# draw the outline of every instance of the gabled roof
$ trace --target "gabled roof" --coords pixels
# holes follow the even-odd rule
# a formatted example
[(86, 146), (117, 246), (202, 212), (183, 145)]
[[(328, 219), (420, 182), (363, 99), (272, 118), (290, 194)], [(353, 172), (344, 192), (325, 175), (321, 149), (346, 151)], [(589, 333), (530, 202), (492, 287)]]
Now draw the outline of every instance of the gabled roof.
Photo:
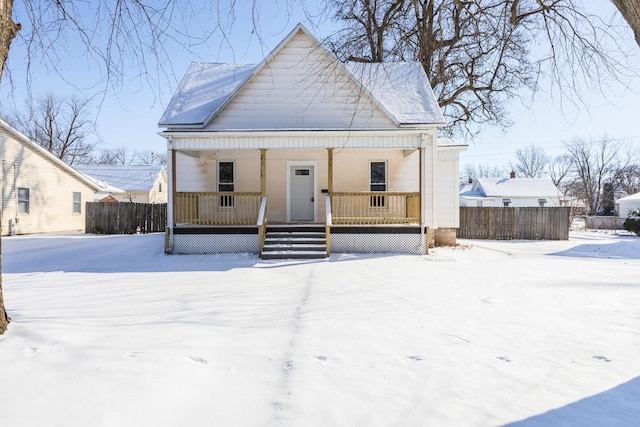
[(532, 198), (537, 197), (559, 197), (559, 192), (551, 179), (539, 178), (481, 178), (477, 179), (472, 191), (476, 191), (481, 194), (488, 197), (528, 197)]
[(78, 165), (77, 169), (84, 174), (90, 177), (102, 182), (104, 186), (102, 190), (116, 193), (126, 191), (148, 191), (152, 190), (155, 181), (163, 169), (163, 166), (151, 165)]
[(16, 140), (24, 145), (34, 152), (80, 181), (94, 190), (100, 190), (100, 186), (79, 172), (39, 145), (21, 132), (16, 129), (8, 123), (0, 118), (0, 127), (13, 136)]
[(417, 62), (401, 63), (357, 63), (343, 64), (318, 41), (302, 24), (298, 24), (290, 34), (258, 65), (247, 65), (208, 63), (192, 63), (182, 80), (159, 122), (160, 127), (188, 127), (203, 128), (216, 116), (221, 112), (224, 108), (260, 70), (264, 68), (297, 33), (302, 32), (348, 76), (377, 106), (383, 110), (396, 125), (445, 125), (445, 120), (421, 64)]

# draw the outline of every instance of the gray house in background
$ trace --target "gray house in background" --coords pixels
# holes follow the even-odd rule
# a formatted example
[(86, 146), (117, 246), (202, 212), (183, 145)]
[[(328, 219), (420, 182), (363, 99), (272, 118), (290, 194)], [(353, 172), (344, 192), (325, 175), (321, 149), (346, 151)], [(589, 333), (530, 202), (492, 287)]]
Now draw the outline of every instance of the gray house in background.
[(480, 178), (473, 182), (460, 187), (460, 206), (474, 207), (561, 207), (560, 193), (550, 178), (517, 178), (513, 175), (509, 178)]
[(110, 201), (144, 203), (167, 203), (167, 174), (164, 166), (154, 165), (76, 165), (75, 168), (97, 184), (101, 189), (94, 194), (94, 201)]

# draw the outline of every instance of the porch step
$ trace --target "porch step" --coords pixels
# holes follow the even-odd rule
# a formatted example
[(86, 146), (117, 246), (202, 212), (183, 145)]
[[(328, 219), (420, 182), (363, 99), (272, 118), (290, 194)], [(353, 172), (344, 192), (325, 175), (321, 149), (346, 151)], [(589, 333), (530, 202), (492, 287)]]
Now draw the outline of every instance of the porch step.
[(261, 256), (262, 259), (313, 259), (326, 258), (326, 234), (323, 226), (293, 225), (267, 226), (263, 248)]

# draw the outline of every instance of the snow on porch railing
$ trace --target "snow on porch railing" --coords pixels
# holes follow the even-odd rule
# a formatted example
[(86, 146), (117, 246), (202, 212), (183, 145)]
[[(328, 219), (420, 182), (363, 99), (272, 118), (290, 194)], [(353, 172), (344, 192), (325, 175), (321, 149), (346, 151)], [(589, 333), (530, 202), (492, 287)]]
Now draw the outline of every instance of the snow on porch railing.
[(339, 193), (333, 192), (331, 196), (331, 212), (333, 224), (365, 225), (386, 224), (418, 224), (420, 216), (420, 197), (418, 192), (365, 192)]
[(256, 225), (261, 199), (261, 193), (257, 192), (178, 192), (175, 196), (175, 223), (180, 224), (211, 225)]

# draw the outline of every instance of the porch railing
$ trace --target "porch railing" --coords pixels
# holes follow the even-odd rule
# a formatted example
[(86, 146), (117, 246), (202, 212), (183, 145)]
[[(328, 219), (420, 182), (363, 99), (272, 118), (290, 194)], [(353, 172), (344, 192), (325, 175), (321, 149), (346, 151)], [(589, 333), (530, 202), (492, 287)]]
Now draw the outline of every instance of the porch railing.
[(418, 192), (343, 192), (339, 193), (333, 192), (331, 196), (331, 212), (333, 224), (363, 225), (382, 224), (420, 224), (420, 196)]
[(265, 196), (261, 198), (257, 222), (258, 232), (258, 251), (259, 255), (262, 255), (264, 244), (266, 232), (267, 220), (267, 197)]
[(175, 196), (175, 223), (180, 224), (211, 225), (256, 225), (261, 201), (261, 193), (256, 192), (177, 192)]

